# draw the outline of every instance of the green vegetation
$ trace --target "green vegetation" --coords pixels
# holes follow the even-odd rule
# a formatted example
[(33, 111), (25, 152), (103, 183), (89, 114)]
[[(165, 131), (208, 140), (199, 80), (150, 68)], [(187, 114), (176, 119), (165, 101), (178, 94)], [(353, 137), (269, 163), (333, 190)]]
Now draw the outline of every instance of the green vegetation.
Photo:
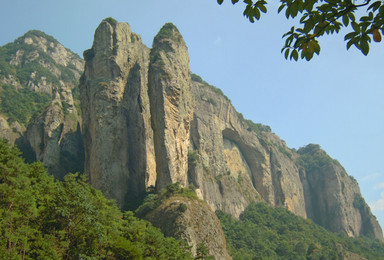
[[(17, 121), (21, 123), (25, 124), (36, 114), (42, 113), (51, 99), (48, 94), (39, 92), (34, 92), (26, 86), (31, 83), (37, 85), (43, 81), (47, 84), (51, 84), (55, 87), (60, 87), (60, 80), (75, 85), (79, 84), (76, 78), (76, 67), (72, 64), (65, 66), (56, 63), (49, 53), (54, 50), (51, 44), (56, 45), (60, 43), (52, 37), (38, 30), (33, 30), (26, 33), (24, 36), (20, 37), (13, 42), (0, 47), (0, 76), (7, 78), (12, 77), (15, 81), (20, 83), (22, 88), (17, 89), (13, 86), (9, 85), (4, 85), (0, 86), (0, 96), (1, 100), (0, 111), (7, 116), (9, 122)], [(41, 49), (34, 44), (27, 44), (25, 41), (26, 38), (32, 38), (35, 42), (36, 37), (47, 39), (47, 52)], [(60, 76), (55, 75), (49, 67), (54, 66), (60, 71)], [(17, 55), (17, 65), (10, 61)], [(78, 57), (74, 53), (74, 57)]]
[(152, 193), (148, 194), (144, 200), (143, 204), (138, 207), (135, 212), (137, 216), (142, 217), (143, 217), (148, 213), (160, 206), (162, 202), (169, 198), (173, 196), (180, 196), (194, 199), (198, 200), (198, 198), (194, 190), (189, 188), (184, 188), (180, 187), (180, 183), (177, 182), (172, 184), (168, 184), (166, 189), (162, 189), (156, 194)]
[(234, 260), (243, 259), (290, 259), (294, 260), (307, 259), (342, 259), (341, 255), (348, 251), (361, 255), (369, 259), (384, 259), (384, 244), (374, 239), (363, 237), (355, 239), (336, 235), (315, 224), (311, 221), (296, 216), (283, 208), (273, 208), (264, 203), (254, 203), (249, 205), (241, 215), (240, 220), (236, 220), (231, 216), (219, 211), (217, 213), (222, 225), (227, 241), (229, 251)]
[(83, 56), (85, 61), (91, 61), (94, 57), (95, 56), (94, 49), (90, 48), (92, 49), (88, 49), (83, 52)]
[[(59, 80), (76, 84), (77, 80), (73, 71), (77, 69), (72, 65), (68, 65), (67, 67), (61, 65), (57, 65), (55, 61), (45, 52), (32, 44), (26, 44), (23, 39), (30, 37), (41, 37), (47, 39), (47, 41), (55, 44), (55, 45), (60, 43), (52, 37), (38, 30), (33, 30), (28, 32), (23, 36), (18, 38), (12, 43), (7, 44), (0, 48), (0, 75), (6, 76), (11, 75), (16, 76), (20, 83), (26, 85), (31, 79), (35, 84), (43, 77), (45, 77), (47, 82), (57, 85), (59, 84)], [(54, 64), (59, 68), (62, 76), (58, 77), (40, 63), (40, 62)], [(20, 59), (20, 64), (16, 66), (9, 63), (10, 59), (18, 52), (22, 53)], [(34, 59), (28, 57), (32, 53), (39, 56)], [(31, 78), (31, 73), (35, 73), (34, 79)], [(50, 48), (49, 44), (48, 52), (51, 51)], [(77, 57), (79, 56), (73, 54)]]
[(292, 159), (292, 154), (291, 152), (287, 147), (283, 146), (278, 146), (278, 150), (283, 154), (287, 156), (288, 158)]
[(199, 76), (193, 73), (191, 73), (191, 80), (202, 84), (203, 86), (207, 87), (212, 91), (217, 94), (218, 94), (226, 99), (227, 101), (231, 102), (229, 98), (222, 92), (222, 90), (212, 85), (211, 85), (205, 81)]
[(196, 150), (189, 150), (188, 153), (188, 165), (191, 166), (196, 166), (200, 157), (198, 151)]
[(255, 123), (251, 120), (245, 119), (242, 113), (238, 113), (238, 118), (239, 116), (240, 121), (244, 122), (248, 127), (247, 129), (248, 131), (252, 131), (256, 133), (263, 132), (270, 132), (272, 131), (270, 126), (261, 124), (262, 123)]
[[(320, 54), (320, 46), (317, 39), (327, 34), (339, 33), (343, 27), (347, 28), (349, 27), (351, 31), (345, 35), (344, 40), (347, 41), (347, 50), (353, 45), (365, 55), (368, 54), (372, 36), (374, 42), (380, 42), (384, 33), (384, 1), (380, 0), (376, 1), (364, 0), (359, 1), (341, 0), (331, 0), (327, 1), (319, 0), (304, 0), (300, 1), (286, 0), (281, 0), (278, 12), (284, 11), (286, 18), (298, 19), (299, 23), (298, 28), (292, 26), (291, 30), (283, 35), (286, 40), (284, 46), (281, 51), (287, 60), (289, 58), (297, 61), (301, 52), (301, 59), (311, 60), (314, 54)], [(245, 8), (243, 13), (252, 23), (260, 19), (262, 13), (267, 13), (267, 0), (244, 0)], [(234, 5), (240, 0), (231, 0)], [(217, 0), (218, 4), (222, 4), (224, 0)], [(367, 8), (365, 12), (361, 9)]]
[(26, 124), (34, 116), (42, 112), (50, 102), (51, 98), (49, 94), (35, 92), (26, 88), (23, 88), (18, 91), (12, 86), (6, 85), (2, 85), (0, 88), (0, 111), (8, 117), (8, 121), (11, 122), (18, 121), (19, 123)]
[(355, 194), (354, 201), (353, 200), (353, 205), (356, 209), (363, 210), (366, 206), (367, 205), (364, 199), (360, 194)]
[(24, 42), (23, 41), (22, 39), (29, 37), (39, 37), (47, 39), (50, 42), (54, 42), (52, 43), (57, 44), (59, 43), (55, 38), (51, 36), (46, 34), (43, 32), (39, 30), (30, 30), (22, 37), (16, 40), (16, 43), (20, 44)]
[[(310, 144), (306, 146), (301, 148), (300, 148), (297, 152), (300, 156), (297, 162), (299, 166), (304, 167), (304, 168), (307, 172), (311, 172), (316, 170), (320, 170), (323, 167), (330, 164), (335, 164), (341, 167), (342, 167), (340, 163), (336, 160), (332, 159), (325, 151), (321, 149), (320, 145), (316, 144)], [(344, 174), (346, 174), (344, 168), (343, 170)]]
[(55, 182), (40, 162), (29, 164), (24, 163), (18, 156), (20, 152), (14, 148), (10, 148), (6, 141), (0, 139), (0, 254), (3, 259), (191, 259), (185, 244), (172, 238), (165, 238), (162, 233), (148, 222), (134, 217), (132, 212), (121, 213), (113, 201), (108, 200), (102, 196), (101, 192), (91, 187), (84, 176), (77, 174), (67, 174), (62, 182)]
[(170, 39), (179, 43), (181, 42), (182, 38), (181, 34), (180, 33), (175, 25), (171, 23), (166, 23), (160, 30), (154, 39), (154, 43), (156, 43), (163, 39)]
[(117, 20), (113, 19), (115, 18), (109, 17), (104, 19), (103, 20), (103, 21), (108, 22), (111, 26), (115, 28), (118, 23)]

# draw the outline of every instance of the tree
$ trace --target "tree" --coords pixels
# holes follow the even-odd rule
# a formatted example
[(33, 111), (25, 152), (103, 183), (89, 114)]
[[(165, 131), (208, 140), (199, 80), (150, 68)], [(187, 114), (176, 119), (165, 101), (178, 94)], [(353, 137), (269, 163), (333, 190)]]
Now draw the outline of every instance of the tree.
[(132, 212), (121, 213), (114, 202), (105, 198), (102, 193), (91, 186), (84, 175), (70, 173), (65, 176), (63, 181), (54, 181), (53, 177), (49, 175), (40, 161), (28, 165), (19, 157), (20, 153), (16, 148), (11, 148), (5, 140), (0, 139), (0, 253), (1, 259), (193, 259), (186, 243), (171, 237), (165, 237), (160, 230), (152, 226), (149, 222), (136, 218)]
[[(345, 35), (344, 39), (347, 43), (347, 50), (353, 45), (361, 51), (366, 56), (369, 52), (369, 48), (372, 37), (375, 42), (381, 42), (381, 36), (384, 32), (384, 0), (284, 0), (280, 0), (281, 3), (278, 9), (279, 14), (284, 10), (286, 18), (295, 18), (299, 19), (299, 27), (292, 26), (291, 30), (284, 34), (285, 42), (281, 51), (286, 59), (293, 59), (297, 61), (300, 55), (301, 59), (311, 60), (315, 52), (318, 56), (320, 52), (320, 46), (317, 39), (327, 34), (339, 33), (343, 27), (346, 28), (350, 27), (351, 31)], [(245, 8), (243, 13), (252, 23), (260, 19), (262, 13), (267, 13), (266, 0), (244, 0)], [(234, 5), (240, 0), (231, 0)], [(218, 4), (222, 4), (224, 0), (217, 0)], [(367, 8), (365, 12), (360, 9)]]

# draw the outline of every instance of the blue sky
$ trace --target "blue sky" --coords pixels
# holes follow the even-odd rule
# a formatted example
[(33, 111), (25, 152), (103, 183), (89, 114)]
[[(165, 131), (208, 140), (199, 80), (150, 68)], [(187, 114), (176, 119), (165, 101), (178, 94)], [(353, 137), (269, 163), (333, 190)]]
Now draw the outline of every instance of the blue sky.
[(54, 37), (64, 45), (82, 56), (82, 52), (92, 46), (94, 32), (101, 20), (107, 17), (113, 17), (121, 22), (129, 22), (133, 31), (141, 35), (145, 44), (151, 47), (153, 38), (165, 22), (173, 22), (182, 34), (189, 48), (191, 71), (199, 75), (209, 83), (218, 87), (229, 97), (238, 111), (255, 122), (270, 125), (273, 131), (286, 141), (289, 147), (298, 148), (310, 143), (320, 144), (332, 157), (340, 161), (350, 175), (354, 176), (359, 182), (363, 195), (384, 228), (384, 163), (384, 43), (372, 43), (370, 54), (366, 57), (353, 47), (348, 52), (342, 35), (333, 35), (320, 39), (321, 53), (310, 62), (302, 61), (296, 62), (286, 61), (280, 53), (283, 43), (281, 36), (293, 25), (293, 21), (277, 15), (275, 0), (268, 7), (269, 13), (262, 17), (261, 21), (252, 24), (242, 16), (243, 4), (232, 5), (228, 0), (220, 7), (214, 0), (107, 0), (56, 1), (48, 0), (2, 0), (0, 12), (0, 46), (10, 42), (32, 29), (39, 29)]

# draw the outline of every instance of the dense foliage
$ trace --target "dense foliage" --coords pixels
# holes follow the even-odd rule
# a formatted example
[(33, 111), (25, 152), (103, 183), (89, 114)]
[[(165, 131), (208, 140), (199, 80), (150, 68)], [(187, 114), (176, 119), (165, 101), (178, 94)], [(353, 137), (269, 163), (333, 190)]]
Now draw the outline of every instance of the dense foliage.
[(324, 229), (308, 220), (296, 216), (283, 208), (273, 208), (264, 203), (253, 204), (249, 205), (241, 215), (240, 220), (236, 220), (231, 216), (219, 211), (217, 213), (222, 225), (227, 240), (228, 248), (234, 260), (241, 259), (290, 259), (294, 260), (301, 259), (341, 259), (347, 255), (349, 251), (363, 256), (369, 259), (384, 259), (384, 244), (376, 240), (363, 237), (355, 239), (339, 236)]
[[(339, 33), (343, 27), (352, 29), (344, 38), (347, 43), (347, 50), (353, 45), (360, 50), (364, 55), (368, 55), (371, 36), (375, 42), (380, 42), (384, 31), (384, 0), (378, 0), (374, 1), (368, 0), (358, 0), (354, 1), (348, 0), (280, 0), (279, 13), (285, 11), (286, 18), (299, 19), (299, 24), (298, 28), (293, 27), (282, 37), (287, 39), (282, 50), (286, 59), (288, 58), (298, 60), (300, 52), (302, 59), (311, 60), (314, 54), (320, 54), (320, 45), (316, 39), (327, 34)], [(267, 13), (267, 0), (244, 0), (245, 8), (243, 13), (252, 23), (260, 19), (262, 13)], [(235, 5), (240, 0), (230, 0)], [(218, 4), (222, 4), (224, 0), (217, 0)], [(361, 10), (367, 7), (366, 11)]]
[[(308, 144), (307, 146), (300, 148), (297, 152), (300, 156), (296, 163), (305, 168), (306, 172), (311, 172), (315, 170), (319, 170), (323, 167), (330, 164), (334, 163), (334, 164), (339, 166), (342, 167), (340, 163), (336, 160), (331, 158), (325, 151), (321, 149), (320, 145), (316, 144)], [(344, 174), (346, 174), (345, 171), (344, 169)]]
[(162, 189), (157, 193), (149, 193), (144, 200), (143, 204), (138, 207), (135, 212), (138, 216), (143, 217), (148, 213), (153, 210), (160, 206), (163, 201), (172, 196), (180, 196), (187, 197), (198, 200), (198, 198), (194, 190), (190, 188), (183, 188), (179, 185), (181, 184), (177, 182), (176, 183), (170, 184), (167, 185), (166, 189)]
[(17, 121), (20, 123), (25, 124), (35, 115), (42, 112), (46, 106), (50, 103), (51, 99), (50, 95), (46, 93), (38, 93), (26, 88), (24, 88), (17, 90), (12, 86), (8, 85), (2, 85), (0, 88), (0, 109), (1, 113), (7, 116), (9, 122)]
[(18, 157), (19, 153), (15, 148), (10, 148), (6, 141), (0, 139), (0, 255), (5, 259), (167, 259), (190, 259), (190, 253), (186, 250), (186, 246), (173, 238), (165, 238), (162, 233), (148, 222), (134, 217), (132, 212), (121, 213), (113, 202), (103, 197), (101, 193), (87, 184), (86, 178), (77, 174), (68, 174), (62, 182), (55, 182), (52, 177), (48, 175), (41, 163), (26, 164)]

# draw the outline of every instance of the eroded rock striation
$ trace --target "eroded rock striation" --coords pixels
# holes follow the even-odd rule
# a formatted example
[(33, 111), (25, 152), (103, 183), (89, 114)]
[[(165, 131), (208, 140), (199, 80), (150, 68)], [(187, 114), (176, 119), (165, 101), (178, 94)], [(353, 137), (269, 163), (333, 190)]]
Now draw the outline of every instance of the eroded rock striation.
[(143, 197), (147, 187), (155, 186), (156, 180), (156, 162), (153, 141), (153, 133), (151, 125), (150, 104), (148, 94), (148, 78), (149, 50), (141, 41), (139, 36), (131, 32), (130, 26), (125, 23), (118, 23), (111, 19), (106, 19), (100, 24), (95, 33), (95, 39), (92, 48), (84, 53), (86, 61), (85, 71), (81, 81), (81, 100), (85, 154), (85, 172), (89, 174), (91, 183), (97, 188), (102, 190), (107, 197), (116, 199), (120, 207), (126, 208)]
[(154, 140), (156, 157), (157, 173), (157, 189), (165, 188), (167, 184), (177, 182), (186, 187), (188, 183), (187, 177), (188, 165), (188, 151), (190, 144), (190, 126), (193, 116), (193, 99), (191, 91), (191, 80), (189, 64), (189, 57), (186, 45), (180, 33), (173, 24), (169, 23), (163, 26), (155, 38), (153, 43), (153, 47), (150, 54), (149, 77), (149, 93), (151, 108), (152, 126), (154, 133)]

